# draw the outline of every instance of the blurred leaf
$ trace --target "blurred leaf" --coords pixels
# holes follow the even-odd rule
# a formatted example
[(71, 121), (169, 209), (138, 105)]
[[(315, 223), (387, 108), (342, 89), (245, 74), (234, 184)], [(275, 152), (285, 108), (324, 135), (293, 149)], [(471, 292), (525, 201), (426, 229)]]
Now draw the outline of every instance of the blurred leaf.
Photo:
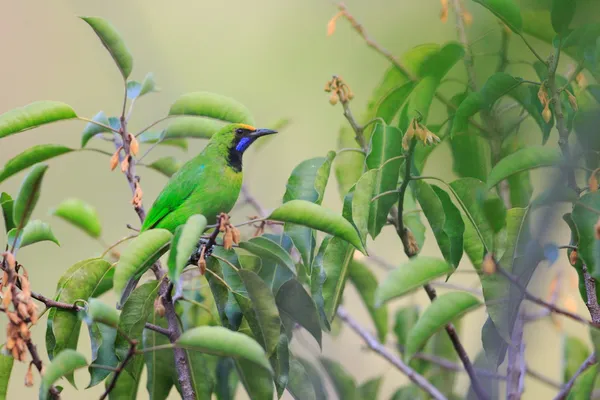
[[(327, 400), (328, 397), (324, 382), (323, 383), (322, 375), (318, 369), (311, 363), (307, 360), (296, 356), (295, 360), (299, 361), (302, 365), (308, 376), (313, 386), (316, 400)], [(292, 385), (292, 380), (289, 384)], [(300, 398), (295, 400), (301, 400)]]
[(327, 277), (326, 275), (324, 263), (324, 257), (332, 238), (331, 236), (326, 236), (321, 243), (319, 249), (311, 267), (311, 274), (310, 279), (311, 285), (310, 289), (312, 298), (317, 308), (322, 329), (328, 331), (330, 331), (329, 319), (325, 307), (325, 302), (323, 288)]
[(49, 365), (46, 366), (44, 375), (43, 375), (39, 393), (39, 400), (45, 400), (51, 398), (49, 391), (54, 383), (63, 376), (72, 375), (75, 370), (82, 368), (88, 365), (87, 361), (83, 355), (74, 350), (66, 349), (56, 356)]
[(380, 283), (375, 294), (375, 305), (379, 306), (393, 299), (404, 295), (422, 286), (432, 280), (452, 272), (454, 267), (444, 261), (436, 258), (421, 256), (417, 256), (389, 273), (385, 280)]
[(378, 394), (382, 383), (383, 377), (378, 377), (369, 380), (361, 384), (358, 388), (359, 398), (362, 399), (378, 399)]
[[(368, 169), (376, 171), (376, 178), (371, 198), (376, 196), (384, 192), (396, 189), (398, 185), (398, 179), (401, 165), (403, 161), (400, 157), (402, 154), (402, 134), (399, 129), (377, 123), (375, 127), (371, 138), (370, 149), (365, 161)], [(387, 217), (390, 210), (397, 200), (397, 195), (390, 195), (381, 197), (374, 201), (369, 201), (370, 208), (368, 214), (368, 227), (369, 233), (374, 240), (376, 238), (387, 221)]]
[(276, 298), (277, 306), (280, 312), (286, 315), (303, 327), (313, 336), (321, 349), (322, 345), (322, 334), (319, 319), (315, 305), (312, 299), (299, 281), (292, 279), (282, 285), (277, 293)]
[(567, 399), (570, 400), (580, 400), (591, 399), (594, 386), (598, 371), (598, 366), (599, 365), (595, 364), (590, 367), (577, 378), (573, 386), (569, 392)]
[(73, 149), (60, 145), (48, 144), (43, 145), (36, 145), (26, 150), (18, 155), (7, 161), (2, 170), (0, 170), (0, 182), (1, 182), (13, 175), (38, 163), (73, 151)]
[(324, 301), (324, 312), (329, 322), (334, 319), (338, 307), (341, 301), (347, 278), (350, 264), (355, 250), (346, 242), (337, 237), (333, 237), (329, 242), (323, 253), (322, 262), (325, 278), (322, 289), (322, 293)]
[(453, 154), (453, 171), (460, 177), (470, 177), (482, 180), (486, 179), (490, 169), (490, 153), (489, 142), (484, 138), (472, 132), (467, 132), (454, 135), (450, 140), (451, 149)]
[(77, 116), (73, 109), (65, 103), (54, 101), (38, 101), (29, 104), (23, 107), (13, 109), (0, 115), (0, 138), (1, 138), (46, 124), (61, 120), (76, 118)]
[[(489, 378), (479, 375), (479, 381), (485, 393), (488, 393), (490, 400), (499, 400), (499, 381), (493, 378)], [(480, 351), (475, 358), (473, 366), (478, 369), (487, 371), (491, 373), (496, 372), (497, 369), (495, 364), (488, 360), (484, 351)], [(477, 400), (478, 398), (471, 384), (467, 394), (467, 400)]]
[[(270, 287), (272, 292), (276, 294), (282, 284), (291, 279), (295, 276), (294, 273), (277, 261), (272, 261), (278, 259), (262, 259), (258, 257), (254, 258), (259, 261), (261, 265), (259, 271), (254, 270)], [(282, 235), (265, 234), (262, 236), (276, 243), (281, 247), (289, 254), (292, 249), (292, 242), (290, 238), (284, 234)], [(249, 269), (245, 264), (243, 269)]]
[(104, 19), (99, 17), (80, 17), (87, 23), (88, 23), (98, 36), (104, 46), (110, 53), (125, 80), (128, 78), (133, 67), (133, 59), (129, 51), (117, 30), (114, 27), (111, 23)]
[(419, 311), (418, 307), (413, 305), (400, 308), (397, 310), (395, 316), (394, 331), (398, 344), (402, 347), (406, 346), (406, 341), (409, 333), (412, 328), (416, 323), (419, 317)]
[(415, 87), (415, 82), (410, 81), (393, 88), (382, 97), (377, 105), (375, 113), (375, 118), (382, 118), (386, 124), (391, 124), (394, 118), (409, 97)]
[[(269, 357), (275, 350), (279, 341), (281, 323), (275, 299), (269, 287), (256, 273), (246, 270), (236, 271), (242, 280), (247, 292), (249, 303), (247, 307), (240, 305), (256, 339), (264, 348)], [(239, 304), (240, 295), (236, 295)]]
[(177, 345), (193, 351), (199, 351), (205, 353), (245, 360), (249, 361), (260, 367), (272, 372), (270, 364), (264, 350), (255, 340), (244, 334), (232, 331), (226, 328), (218, 326), (201, 326), (189, 330), (183, 333), (177, 341)]
[(224, 123), (217, 120), (204, 118), (197, 116), (180, 116), (168, 125), (165, 131), (165, 139), (188, 138), (207, 139), (209, 138), (223, 127)]
[(3, 352), (5, 350), (3, 345), (0, 349), (0, 400), (6, 400), (7, 396), (8, 387), (13, 366), (14, 360), (12, 356), (4, 355)]
[(149, 72), (150, 73), (147, 73), (141, 85), (141, 91), (139, 95), (140, 96), (142, 96), (148, 93), (155, 92), (157, 91), (153, 73)]
[(590, 355), (590, 351), (587, 345), (579, 338), (572, 336), (563, 336), (562, 341), (562, 363), (563, 375), (562, 382), (567, 383), (572, 378), (579, 368), (588, 357)]
[(409, 384), (402, 387), (395, 392), (389, 400), (424, 400), (424, 395), (420, 388), (414, 384)]
[(492, 188), (498, 184), (503, 180), (517, 173), (537, 168), (555, 166), (561, 161), (562, 155), (558, 149), (551, 148), (540, 146), (528, 146), (516, 151), (500, 160), (492, 169), (488, 177), (487, 182), (488, 188)]
[(109, 326), (115, 328), (118, 326), (119, 320), (119, 314), (114, 308), (109, 306), (100, 300), (96, 298), (89, 298), (87, 310), (86, 315), (86, 319), (90, 319), (90, 322), (94, 322)]
[(388, 312), (386, 307), (376, 308), (374, 303), (375, 299), (375, 294), (378, 284), (376, 277), (367, 266), (355, 260), (351, 260), (349, 268), (349, 279), (355, 287), (369, 313), (378, 333), (378, 337), (380, 342), (384, 344), (388, 329)]
[(338, 149), (356, 149), (356, 151), (345, 151), (337, 155), (334, 166), (335, 173), (338, 184), (338, 191), (343, 200), (346, 194), (362, 175), (364, 168), (365, 155), (357, 144), (354, 131), (349, 126), (345, 125), (340, 128), (338, 136)]
[(247, 241), (240, 242), (239, 247), (266, 260), (283, 265), (291, 271), (295, 276), (296, 272), (295, 264), (289, 253), (283, 249), (280, 245), (264, 236), (258, 236), (260, 237), (255, 237)]
[[(128, 373), (122, 373), (117, 381), (115, 386), (111, 391), (109, 395), (109, 400), (137, 400), (137, 394), (140, 382), (140, 377), (143, 367), (143, 362), (135, 362), (135, 375), (133, 376)], [(105, 381), (105, 387), (108, 387), (115, 373), (111, 373)]]
[[(147, 371), (147, 382), (146, 387), (151, 400), (162, 400), (167, 398), (171, 389), (177, 381), (177, 374), (175, 366), (174, 352), (170, 349), (166, 350), (145, 352), (143, 355)], [(143, 329), (143, 349), (149, 348), (170, 343), (169, 339), (165, 336), (149, 329)], [(149, 323), (166, 328), (167, 324), (165, 318), (159, 318), (155, 313), (151, 313)], [(197, 396), (198, 400), (203, 398)]]
[(0, 206), (2, 210), (6, 232), (8, 232), (15, 227), (13, 216), (13, 210), (14, 202), (11, 196), (5, 192), (0, 193)]
[(49, 224), (46, 223), (39, 220), (30, 220), (25, 227), (20, 233), (18, 239), (14, 236), (18, 233), (16, 227), (7, 233), (7, 239), (8, 243), (16, 243), (16, 248), (22, 248), (29, 245), (43, 241), (50, 241), (60, 246), (59, 242), (54, 235)]
[(344, 207), (342, 216), (352, 223), (358, 233), (362, 243), (366, 243), (366, 239), (369, 228), (370, 220), (370, 210), (373, 204), (371, 200), (373, 197), (374, 189), (379, 171), (371, 169), (365, 172), (346, 196), (344, 200)]
[(366, 253), (364, 246), (357, 232), (350, 222), (337, 213), (313, 203), (302, 200), (293, 200), (284, 204), (272, 212), (268, 219), (273, 220), (301, 224), (308, 227), (331, 234), (350, 243), (362, 253)]
[[(287, 182), (286, 189), (283, 200), (285, 202), (296, 199), (306, 200), (321, 205), (329, 177), (332, 163), (336, 156), (336, 152), (330, 151), (326, 157), (319, 157), (306, 160), (295, 167)], [(289, 223), (285, 225), (284, 231), (292, 240), (301, 255), (303, 263), (308, 266), (311, 265), (316, 244), (314, 231), (309, 228)]]
[[(166, 131), (146, 131), (137, 136), (138, 142), (142, 143), (153, 144), (166, 145), (180, 148), (184, 151), (188, 149), (188, 141), (184, 138), (179, 138), (175, 137), (171, 138), (166, 138)], [(195, 116), (190, 118), (196, 118)]]
[(317, 397), (315, 391), (310, 375), (306, 370), (302, 362), (301, 362), (296, 359), (290, 359), (290, 376), (287, 388), (290, 393), (295, 400), (312, 400), (323, 399)]
[[(446, 393), (453, 394), (455, 387), (459, 372), (444, 368), (434, 363), (429, 363), (413, 358), (413, 361), (420, 361), (425, 364), (426, 369), (423, 374), (425, 378), (429, 380), (441, 393)], [(437, 356), (453, 362), (459, 363), (460, 361), (452, 342), (445, 329), (439, 329), (429, 340), (423, 351), (425, 353)], [(453, 325), (458, 336), (460, 336), (461, 320), (454, 320)], [(457, 398), (451, 395), (450, 398)]]
[(600, 192), (585, 193), (573, 207), (572, 218), (575, 224), (579, 236), (578, 249), (578, 255), (587, 267), (591, 275), (598, 279), (600, 276), (600, 269), (597, 264), (596, 251), (596, 232), (595, 227), (600, 215)]
[(193, 92), (180, 96), (170, 108), (169, 115), (185, 115), (207, 117), (234, 123), (243, 123), (253, 125), (254, 120), (249, 110), (244, 105), (233, 99), (218, 94), (206, 92)]
[(13, 220), (17, 229), (20, 230), (26, 226), (39, 198), (41, 189), (42, 180), (46, 171), (48, 166), (44, 164), (36, 164), (31, 169), (22, 182), (17, 196), (13, 204)]
[(320, 361), (333, 384), (335, 390), (338, 396), (338, 398), (346, 400), (346, 399), (351, 400), (358, 399), (357, 385), (354, 379), (344, 368), (341, 364), (333, 360), (322, 357), (320, 357)]
[(141, 83), (140, 83), (136, 81), (128, 81), (127, 84), (127, 98), (131, 100), (135, 99), (140, 95), (142, 87)]
[(523, 23), (519, 6), (512, 0), (474, 0), (478, 3), (485, 7), (500, 19), (513, 31), (518, 34), (521, 33), (522, 29)]
[(167, 156), (158, 159), (151, 163), (146, 166), (159, 172), (168, 177), (170, 177), (176, 173), (180, 169), (183, 164), (173, 157), (171, 156)]
[(94, 207), (80, 199), (70, 198), (60, 203), (56, 208), (51, 211), (51, 214), (61, 218), (84, 231), (93, 238), (100, 238), (102, 227), (97, 213)]
[[(91, 360), (91, 364), (102, 365), (116, 368), (119, 362), (114, 351), (114, 343), (116, 338), (117, 332), (115, 328), (89, 321), (88, 328), (90, 338), (92, 354)], [(90, 374), (90, 382), (87, 387), (88, 388), (95, 386), (106, 379), (110, 375), (111, 371), (90, 366), (88, 370)]]
[(288, 384), (290, 369), (290, 353), (288, 337), (285, 333), (280, 333), (279, 340), (275, 352), (270, 356), (270, 361), (274, 371), (274, 381), (277, 391), (277, 397), (280, 399)]
[(216, 371), (216, 378), (215, 393), (218, 400), (233, 400), (238, 382), (238, 374), (233, 373), (235, 366), (233, 359), (229, 358), (220, 358), (217, 364)]
[(207, 223), (206, 218), (201, 214), (196, 214), (189, 217), (184, 225), (178, 227), (171, 241), (169, 258), (168, 259), (168, 267), (169, 277), (173, 283), (178, 282), (182, 271), (188, 264), (189, 259), (196, 247), (200, 238), (205, 230)]
[(250, 399), (255, 400), (272, 400), (274, 395), (273, 382), (270, 372), (260, 368), (256, 368), (254, 363), (242, 358), (235, 360), (236, 368), (241, 381)]
[[(529, 205), (533, 191), (531, 180), (530, 171), (524, 171), (511, 176), (507, 178), (508, 185), (510, 192), (510, 203), (512, 207), (526, 207)], [(519, 137), (514, 136), (511, 138), (505, 139), (503, 143), (500, 156), (503, 158), (527, 146)]]
[(119, 299), (117, 308), (122, 307), (131, 292), (141, 277), (168, 249), (173, 235), (168, 231), (164, 229), (153, 229), (143, 232), (131, 241), (128, 246), (124, 249), (118, 262), (116, 265), (113, 288)]
[[(81, 148), (84, 148), (91, 139), (96, 135), (103, 132), (113, 132), (109, 129), (94, 123), (88, 122), (84, 128), (81, 135)], [(110, 127), (110, 123), (104, 111), (100, 111), (91, 119), (100, 124)]]
[(450, 323), (476, 308), (480, 306), (481, 302), (474, 296), (465, 292), (450, 292), (440, 296), (426, 308), (415, 325), (409, 333), (406, 344), (405, 359), (410, 360), (425, 344), (434, 333), (443, 328), (446, 324)]

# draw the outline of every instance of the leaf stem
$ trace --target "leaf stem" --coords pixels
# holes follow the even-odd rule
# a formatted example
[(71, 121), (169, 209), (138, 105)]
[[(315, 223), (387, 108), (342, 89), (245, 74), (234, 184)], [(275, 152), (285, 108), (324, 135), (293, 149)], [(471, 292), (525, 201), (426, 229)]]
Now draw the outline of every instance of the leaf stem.
[(538, 60), (545, 64), (547, 64), (547, 60), (546, 62), (537, 52), (528, 41), (522, 33), (518, 33), (518, 34), (526, 45)]
[(120, 133), (119, 130), (117, 130), (109, 126), (93, 120), (88, 118), (84, 117), (77, 116), (76, 119), (90, 123), (104, 128), (108, 130), (118, 134)]

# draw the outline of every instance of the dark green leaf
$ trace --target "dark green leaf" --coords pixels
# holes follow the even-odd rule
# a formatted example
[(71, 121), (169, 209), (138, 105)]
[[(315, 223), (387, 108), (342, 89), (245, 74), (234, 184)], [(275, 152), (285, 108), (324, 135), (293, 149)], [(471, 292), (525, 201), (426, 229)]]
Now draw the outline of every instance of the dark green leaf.
[[(91, 119), (99, 124), (92, 122), (87, 123), (81, 135), (81, 147), (84, 148), (91, 139), (98, 134), (104, 132), (113, 132), (107, 127), (110, 127), (110, 123), (107, 117), (103, 111), (100, 111)], [(99, 125), (98, 124), (106, 125), (106, 127)]]
[[(111, 391), (109, 395), (109, 400), (137, 400), (138, 398), (137, 394), (140, 382), (140, 376), (144, 365), (142, 359), (134, 363), (136, 364), (131, 363), (135, 368), (133, 376), (128, 373), (122, 373), (117, 381), (115, 386)], [(108, 387), (115, 373), (111, 373), (105, 381), (105, 387)]]
[[(234, 295), (230, 290), (230, 288), (236, 293), (246, 295), (246, 290), (239, 276), (229, 264), (230, 263), (239, 269), (239, 264), (235, 251), (225, 251), (222, 247), (217, 247), (213, 249), (213, 257), (208, 258), (207, 266), (213, 273), (208, 274), (207, 277), (222, 324), (226, 327), (233, 330), (237, 330), (241, 322), (242, 313)], [(219, 257), (218, 261), (215, 257)]]
[(253, 125), (254, 120), (250, 112), (244, 105), (233, 99), (217, 94), (206, 92), (193, 92), (181, 96), (170, 108), (169, 115), (185, 115), (207, 117), (223, 121)]
[(0, 170), (0, 182), (1, 182), (17, 173), (30, 167), (35, 164), (73, 151), (73, 149), (61, 145), (47, 144), (45, 145), (36, 145), (26, 150), (18, 155), (7, 161), (2, 170)]
[(478, 3), (482, 5), (492, 12), (508, 26), (512, 30), (517, 34), (522, 31), (523, 23), (519, 6), (512, 0), (474, 0)]
[(388, 329), (388, 312), (386, 307), (376, 308), (374, 303), (375, 299), (375, 294), (378, 284), (377, 280), (374, 275), (367, 266), (355, 260), (350, 261), (349, 275), (349, 279), (355, 287), (370, 315), (377, 330), (379, 341), (384, 344)]
[[(116, 328), (92, 322), (88, 324), (92, 351), (92, 357), (91, 364), (101, 365), (116, 368), (119, 362), (114, 351), (114, 345), (117, 333)], [(90, 382), (87, 388), (95, 386), (106, 379), (110, 375), (110, 371), (105, 369), (97, 368), (90, 366), (88, 370), (90, 374)]]
[(573, 336), (564, 336), (562, 339), (562, 363), (563, 383), (567, 383), (572, 378), (579, 368), (588, 357), (590, 354), (590, 348), (580, 339)]
[(15, 236), (17, 232), (16, 228), (9, 231), (7, 237), (8, 243), (16, 243), (16, 247), (20, 248), (43, 241), (50, 241), (60, 246), (59, 242), (54, 235), (49, 224), (46, 223), (39, 220), (30, 220), (25, 227), (20, 233), (18, 240)]
[(39, 400), (45, 400), (51, 398), (49, 391), (53, 384), (59, 379), (64, 376), (71, 375), (76, 370), (84, 367), (88, 365), (87, 361), (83, 355), (74, 350), (66, 349), (56, 356), (49, 365), (46, 366), (44, 375), (43, 375), (39, 393)]
[(558, 149), (541, 146), (527, 146), (505, 157), (494, 166), (487, 179), (487, 184), (488, 188), (492, 188), (498, 184), (503, 180), (517, 173), (537, 168), (555, 166), (561, 161), (562, 155)]
[(357, 386), (353, 377), (337, 362), (327, 358), (321, 357), (320, 360), (322, 364), (333, 384), (335, 390), (338, 396), (338, 398), (346, 400), (358, 400)]
[(287, 386), (289, 381), (290, 365), (290, 356), (289, 341), (286, 333), (280, 334), (276, 350), (270, 357), (270, 361), (274, 371), (274, 381), (276, 386), (278, 399), (279, 397), (280, 399)]
[[(175, 367), (175, 362), (173, 350), (167, 350), (144, 352), (144, 360), (147, 371), (147, 382), (146, 387), (151, 400), (162, 400), (167, 398), (171, 389), (177, 381), (177, 373)], [(143, 332), (143, 348), (149, 348), (170, 343), (167, 337), (154, 331), (146, 328)], [(154, 313), (151, 314), (149, 322), (155, 325), (166, 328), (167, 324), (165, 318), (160, 318)]]
[(337, 237), (332, 237), (324, 251), (322, 259), (323, 270), (326, 278), (323, 284), (322, 291), (324, 302), (324, 311), (328, 321), (333, 321), (338, 307), (341, 302), (351, 261), (355, 250), (346, 242)]
[(129, 51), (117, 30), (114, 27), (111, 23), (104, 19), (99, 17), (80, 17), (87, 23), (88, 23), (98, 36), (104, 46), (110, 53), (125, 80), (128, 78), (132, 70), (133, 64), (133, 59)]
[(269, 261), (283, 265), (296, 275), (295, 264), (289, 253), (282, 248), (279, 244), (263, 236), (253, 238), (248, 241), (239, 243), (239, 247)]
[[(258, 257), (254, 257), (255, 261), (259, 261), (260, 265), (258, 269), (253, 269), (270, 287), (274, 295), (278, 291), (281, 285), (295, 276), (294, 273), (280, 263), (269, 259), (262, 259)], [(276, 243), (288, 253), (292, 250), (292, 242), (290, 238), (284, 234), (280, 235), (265, 234), (262, 236)], [(245, 264), (243, 269), (250, 269)]]
[(361, 384), (358, 388), (359, 398), (364, 399), (377, 399), (381, 385), (383, 380), (382, 376), (377, 378), (373, 378)]
[(321, 243), (317, 255), (316, 255), (311, 268), (311, 274), (310, 278), (311, 286), (310, 288), (312, 297), (318, 311), (322, 329), (330, 332), (330, 326), (325, 307), (325, 300), (323, 296), (323, 289), (326, 278), (325, 266), (323, 265), (324, 257), (326, 251), (332, 238), (331, 236), (326, 236)]
[(273, 380), (269, 372), (261, 368), (257, 369), (254, 363), (242, 358), (235, 361), (236, 369), (240, 379), (251, 400), (272, 400), (274, 395), (273, 384)]
[(147, 167), (155, 170), (159, 172), (168, 177), (170, 177), (174, 174), (180, 169), (183, 164), (175, 158), (171, 156), (167, 156), (158, 159), (147, 165)]
[(345, 240), (351, 244), (361, 252), (366, 253), (366, 251), (355, 228), (344, 218), (340, 215), (328, 209), (313, 203), (302, 200), (293, 200), (284, 204), (272, 212), (268, 219), (299, 224), (321, 231), (325, 232)]
[[(384, 192), (396, 189), (398, 185), (398, 179), (401, 165), (403, 161), (400, 157), (402, 154), (402, 134), (399, 129), (389, 126), (384, 126), (380, 124), (376, 124), (371, 140), (370, 149), (365, 162), (368, 170), (377, 170), (372, 197), (376, 196)], [(392, 195), (380, 197), (379, 199), (370, 202), (370, 208), (368, 214), (368, 227), (369, 233), (373, 239), (379, 234), (387, 221), (387, 217), (391, 208), (397, 200), (397, 196)]]
[(172, 236), (170, 232), (164, 229), (154, 229), (143, 232), (131, 241), (127, 247), (122, 253), (115, 270), (113, 289), (119, 298), (118, 309), (122, 306), (142, 275), (168, 250)]
[(301, 283), (293, 278), (282, 285), (276, 295), (276, 302), (280, 312), (286, 315), (306, 329), (315, 339), (321, 348), (322, 345), (321, 340), (322, 334), (319, 319), (315, 305), (313, 301), (304, 288)]
[(345, 197), (344, 202), (343, 217), (352, 223), (358, 233), (362, 243), (366, 243), (366, 239), (369, 227), (370, 219), (370, 211), (373, 204), (372, 199), (378, 174), (378, 170), (367, 170), (361, 177), (356, 184)]
[(568, 400), (584, 400), (592, 398), (592, 392), (593, 392), (598, 371), (598, 366), (599, 365), (595, 364), (590, 367), (577, 378), (567, 397)]
[(452, 322), (466, 313), (480, 306), (481, 302), (477, 298), (470, 294), (465, 292), (450, 292), (440, 296), (428, 307), (425, 310), (409, 333), (406, 344), (405, 357), (408, 361), (422, 348), (432, 335), (449, 323)]
[(290, 375), (287, 389), (295, 400), (314, 400), (321, 399), (316, 396), (314, 385), (312, 381), (302, 362), (301, 362), (296, 359), (290, 359)]
[(195, 214), (188, 218), (185, 224), (177, 228), (171, 241), (170, 252), (168, 261), (169, 277), (172, 282), (178, 282), (181, 273), (188, 264), (189, 259), (196, 247), (200, 238), (206, 227), (207, 221), (205, 217), (201, 214)]
[(542, 114), (544, 108), (538, 99), (537, 94), (540, 87), (533, 85), (520, 85), (520, 86), (512, 90), (508, 95), (522, 105), (524, 108), (534, 120), (539, 127), (542, 133), (542, 142), (544, 145), (547, 141), (551, 132), (554, 122), (554, 117), (548, 122), (545, 121)]
[(236, 388), (238, 384), (238, 375), (234, 373), (235, 363), (232, 358), (220, 358), (217, 364), (216, 371), (216, 380), (215, 393), (218, 400), (233, 400), (236, 392)]
[(14, 202), (11, 196), (5, 192), (0, 193), (0, 206), (2, 210), (6, 232), (8, 232), (15, 227), (13, 216), (13, 210)]
[(424, 400), (423, 393), (419, 387), (413, 384), (411, 384), (402, 387), (396, 391), (393, 395), (390, 400)]
[(12, 356), (5, 355), (2, 353), (4, 350), (4, 345), (0, 349), (0, 400), (6, 400), (7, 396), (8, 387), (13, 366), (14, 360)]
[(1, 138), (46, 124), (61, 120), (76, 118), (77, 116), (73, 109), (65, 103), (54, 101), (37, 101), (20, 108), (13, 109), (0, 115), (0, 138)]
[(597, 264), (596, 251), (596, 236), (595, 225), (600, 215), (600, 192), (596, 191), (583, 195), (573, 207), (572, 218), (576, 226), (579, 237), (578, 250), (578, 255), (586, 265), (591, 274), (596, 278), (600, 277), (600, 269)]
[(394, 329), (394, 333), (398, 342), (399, 346), (405, 346), (408, 334), (417, 321), (419, 317), (419, 310), (417, 306), (408, 306), (406, 307), (400, 308), (396, 311)]
[(490, 155), (489, 142), (482, 137), (472, 132), (454, 135), (450, 140), (450, 143), (453, 155), (453, 168), (455, 173), (461, 177), (470, 177), (485, 180), (489, 172), (490, 166)]
[(17, 229), (21, 230), (26, 226), (40, 196), (42, 180), (46, 171), (48, 166), (44, 164), (35, 164), (24, 179), (19, 190), (19, 192), (14, 202), (13, 209), (13, 220)]
[(489, 225), (493, 230), (494, 234), (498, 234), (504, 227), (506, 222), (506, 209), (503, 200), (498, 197), (494, 196), (489, 198), (482, 201), (482, 208), (487, 221)]
[(376, 108), (375, 117), (383, 119), (387, 125), (388, 124), (392, 123), (393, 119), (409, 97), (415, 87), (415, 83), (411, 81), (412, 82), (406, 82), (398, 86), (393, 88), (382, 97)]
[[(327, 400), (328, 397), (324, 382), (323, 381), (321, 372), (312, 364), (309, 361), (299, 357), (295, 358), (301, 363), (305, 370), (308, 375), (313, 387), (316, 396), (316, 400)], [(290, 381), (290, 386), (292, 383)], [(296, 400), (301, 400), (300, 398)]]
[(375, 302), (376, 306), (381, 305), (393, 299), (404, 295), (418, 288), (432, 280), (452, 272), (454, 268), (445, 261), (435, 258), (418, 256), (394, 270), (389, 274), (383, 282), (381, 282), (375, 294)]
[[(485, 392), (488, 394), (490, 399), (495, 400), (499, 399), (499, 381), (493, 378), (483, 377), (481, 373), (479, 376), (479, 382)], [(487, 358), (485, 352), (480, 351), (476, 357), (473, 364), (475, 368), (493, 373), (497, 371), (496, 365)], [(474, 392), (472, 384), (470, 386), (467, 395), (467, 400), (477, 400), (479, 396)]]
[[(526, 207), (529, 205), (533, 191), (531, 180), (530, 171), (523, 171), (525, 172), (518, 173), (507, 178), (508, 185), (510, 192), (510, 203), (512, 207)], [(501, 151), (501, 157), (503, 158), (527, 146), (518, 136), (515, 135), (511, 138), (505, 139)]]
[(59, 217), (79, 228), (95, 239), (96, 238), (100, 237), (102, 228), (99, 217), (94, 207), (80, 199), (70, 198), (60, 203), (56, 208), (51, 211), (52, 215)]

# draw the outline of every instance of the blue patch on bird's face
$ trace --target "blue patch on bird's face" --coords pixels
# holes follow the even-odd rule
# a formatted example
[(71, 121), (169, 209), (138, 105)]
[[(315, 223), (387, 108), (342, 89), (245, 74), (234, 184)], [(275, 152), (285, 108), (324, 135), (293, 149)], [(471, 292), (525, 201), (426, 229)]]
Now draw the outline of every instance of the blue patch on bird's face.
[(240, 152), (244, 152), (250, 146), (251, 142), (252, 142), (250, 138), (246, 137), (243, 137), (236, 146), (236, 151)]

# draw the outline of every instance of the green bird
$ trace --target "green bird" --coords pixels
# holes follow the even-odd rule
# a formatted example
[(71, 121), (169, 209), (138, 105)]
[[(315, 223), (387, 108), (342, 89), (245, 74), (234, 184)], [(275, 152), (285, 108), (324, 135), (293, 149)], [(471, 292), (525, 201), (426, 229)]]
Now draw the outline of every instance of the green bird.
[(242, 184), (243, 177), (242, 168), (242, 158), (245, 151), (260, 137), (278, 132), (268, 129), (257, 129), (247, 124), (229, 124), (213, 135), (208, 144), (201, 153), (184, 164), (170, 179), (153, 204), (141, 228), (141, 232), (151, 229), (158, 228), (166, 229), (174, 233), (177, 227), (186, 223), (187, 219), (194, 214), (203, 214), (210, 225), (216, 223), (217, 215), (221, 213), (229, 213), (238, 199)]

